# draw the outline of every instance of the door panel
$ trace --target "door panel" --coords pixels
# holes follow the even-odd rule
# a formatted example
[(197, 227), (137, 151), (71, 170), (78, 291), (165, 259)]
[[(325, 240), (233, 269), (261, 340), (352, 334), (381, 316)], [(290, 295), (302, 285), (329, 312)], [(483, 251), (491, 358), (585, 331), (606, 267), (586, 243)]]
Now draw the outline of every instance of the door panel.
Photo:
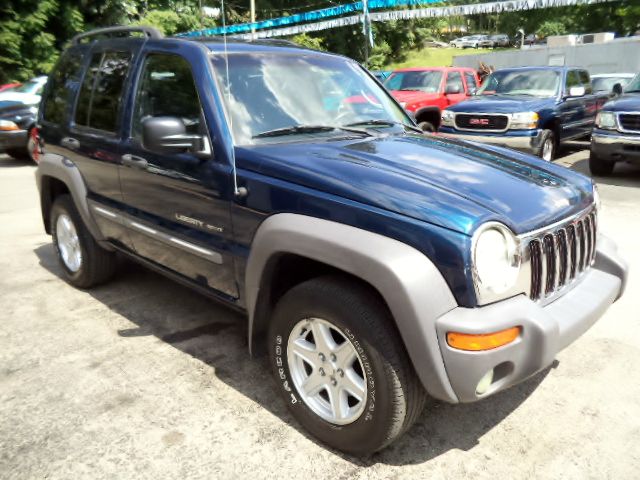
[(144, 121), (153, 117), (174, 117), (183, 121), (187, 133), (202, 136), (208, 143), (210, 137), (189, 63), (185, 58), (174, 54), (150, 53), (144, 61), (138, 83), (131, 124), (131, 137), (127, 143), (124, 154), (134, 157), (132, 162), (128, 157), (120, 173), (123, 195), (129, 217), (128, 226), (135, 250), (140, 255), (202, 284), (234, 297), (238, 294), (233, 271), (233, 259), (228, 247), (232, 237), (229, 198), (232, 181), (228, 169), (210, 156), (187, 152), (152, 151), (144, 147), (142, 135)]
[(459, 93), (446, 94), (447, 101), (451, 105), (458, 103), (466, 99), (467, 95), (466, 95), (463, 81), (461, 73), (457, 71), (450, 71), (447, 75), (445, 86), (445, 93), (448, 87), (454, 86), (459, 88)]

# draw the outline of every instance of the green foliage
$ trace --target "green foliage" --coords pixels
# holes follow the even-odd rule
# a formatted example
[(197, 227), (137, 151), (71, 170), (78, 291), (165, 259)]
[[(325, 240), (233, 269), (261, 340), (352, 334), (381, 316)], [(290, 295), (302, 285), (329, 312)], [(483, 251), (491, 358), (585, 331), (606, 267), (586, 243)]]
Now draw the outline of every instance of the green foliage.
[(290, 40), (297, 44), (311, 49), (318, 50), (327, 50), (324, 46), (324, 42), (322, 38), (313, 37), (308, 34), (304, 33), (292, 37)]
[(537, 34), (542, 37), (547, 37), (551, 35), (562, 35), (567, 33), (567, 25), (561, 21), (556, 20), (544, 21), (537, 29)]

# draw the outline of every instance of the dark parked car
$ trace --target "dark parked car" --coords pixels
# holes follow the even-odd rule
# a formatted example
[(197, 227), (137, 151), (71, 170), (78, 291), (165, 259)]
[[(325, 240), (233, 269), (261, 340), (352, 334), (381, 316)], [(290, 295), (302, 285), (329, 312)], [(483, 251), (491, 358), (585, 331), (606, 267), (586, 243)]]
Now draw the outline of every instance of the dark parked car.
[(525, 67), (498, 70), (487, 77), (476, 96), (449, 108), (443, 112), (441, 132), (452, 137), (502, 145), (530, 152), (548, 161), (553, 160), (562, 142), (590, 136), (596, 114), (609, 96), (605, 94), (593, 94), (589, 76), (587, 70), (565, 67)]
[(35, 130), (38, 109), (37, 105), (30, 105), (19, 102), (11, 101), (0, 101), (0, 152), (4, 152), (15, 158), (28, 158), (35, 161), (37, 158), (37, 130)]
[[(55, 67), (39, 113), (44, 152), (37, 171), (44, 228), (51, 236), (62, 274), (70, 284), (86, 289), (108, 280), (114, 272), (116, 251), (246, 314), (248, 341), (252, 354), (267, 352), (277, 390), (295, 418), (313, 434), (334, 448), (365, 455), (389, 445), (419, 417), (427, 395), (452, 403), (478, 401), (526, 379), (552, 363), (555, 355), (585, 332), (623, 293), (627, 272), (613, 242), (599, 232), (597, 191), (591, 179), (566, 168), (497, 147), (479, 146), (423, 134), (391, 95), (356, 62), (344, 57), (266, 41), (251, 42), (165, 38), (154, 29), (122, 27), (78, 35)], [(129, 31), (145, 37), (124, 37)]]
[(599, 74), (591, 75), (591, 80), (594, 92), (613, 93), (615, 85), (619, 84), (623, 90), (629, 82), (636, 76), (632, 73), (610, 73), (608, 74)]
[(591, 151), (589, 163), (590, 171), (595, 175), (605, 176), (611, 174), (617, 162), (625, 161), (640, 164), (640, 73), (627, 86), (623, 95), (605, 104), (596, 119), (596, 125), (591, 137)]

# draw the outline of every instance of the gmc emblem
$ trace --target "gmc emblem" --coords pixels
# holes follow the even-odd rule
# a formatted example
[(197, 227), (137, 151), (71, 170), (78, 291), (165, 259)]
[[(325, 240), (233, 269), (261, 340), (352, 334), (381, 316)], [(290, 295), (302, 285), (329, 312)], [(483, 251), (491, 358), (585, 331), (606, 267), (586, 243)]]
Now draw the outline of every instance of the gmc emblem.
[(489, 119), (483, 118), (473, 118), (469, 120), (470, 125), (480, 125), (485, 126), (489, 125)]

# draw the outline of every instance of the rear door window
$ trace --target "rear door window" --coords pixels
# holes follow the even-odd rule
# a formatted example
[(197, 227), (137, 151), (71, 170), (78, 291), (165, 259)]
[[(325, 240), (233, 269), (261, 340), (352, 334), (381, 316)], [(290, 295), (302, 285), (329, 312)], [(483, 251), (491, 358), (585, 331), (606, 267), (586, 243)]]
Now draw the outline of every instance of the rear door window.
[(585, 88), (585, 93), (590, 95), (593, 91), (590, 79), (590, 77), (587, 71), (583, 70), (579, 71), (579, 78), (580, 76), (581, 83)]
[(462, 93), (464, 92), (464, 87), (461, 74), (458, 71), (448, 72), (446, 87), (447, 90), (452, 87), (454, 88), (457, 87), (459, 92)]
[(115, 133), (117, 129), (123, 90), (131, 62), (131, 52), (105, 52), (94, 54), (87, 72), (79, 95), (75, 118), (76, 124), (108, 132)]

